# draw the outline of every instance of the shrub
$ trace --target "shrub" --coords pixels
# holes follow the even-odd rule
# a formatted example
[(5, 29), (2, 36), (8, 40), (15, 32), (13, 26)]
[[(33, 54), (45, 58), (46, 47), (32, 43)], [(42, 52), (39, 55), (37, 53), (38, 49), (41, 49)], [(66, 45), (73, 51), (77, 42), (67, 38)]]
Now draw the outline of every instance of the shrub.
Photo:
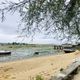
[(37, 75), (36, 78), (36, 80), (44, 80), (42, 76), (41, 75)]

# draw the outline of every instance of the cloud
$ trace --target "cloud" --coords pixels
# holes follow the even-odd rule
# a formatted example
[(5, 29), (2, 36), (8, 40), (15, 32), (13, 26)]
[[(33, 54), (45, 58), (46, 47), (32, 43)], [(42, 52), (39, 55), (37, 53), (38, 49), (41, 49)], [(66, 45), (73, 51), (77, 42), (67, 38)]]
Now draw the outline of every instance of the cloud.
[(0, 24), (0, 42), (12, 42), (16, 41), (17, 37), (16, 36), (18, 35), (17, 31), (20, 18), (18, 13), (17, 12), (13, 15), (9, 14), (6, 15), (6, 20), (2, 23), (1, 21)]
[(16, 39), (17, 35), (10, 35), (6, 34), (8, 35), (2, 34), (0, 34), (0, 43), (4, 43), (8, 42), (6, 43), (14, 42)]
[(8, 14), (6, 16), (6, 20), (4, 22), (0, 22), (0, 33), (3, 32), (1, 33), (10, 34), (17, 34), (18, 25), (20, 20), (19, 12), (18, 14), (17, 11), (14, 15)]
[[(17, 35), (16, 29), (17, 30), (20, 19), (19, 13), (15, 12), (17, 13), (12, 14), (14, 15), (8, 14), (6, 14), (6, 19), (2, 24), (0, 21), (0, 42), (14, 42), (15, 41), (20, 42), (33, 43), (39, 44), (44, 43), (42, 44), (50, 43), (50, 44), (54, 43), (58, 43), (58, 41), (49, 37), (46, 39), (45, 40), (45, 36), (43, 34), (37, 33), (36, 36), (35, 35), (33, 41), (31, 41), (31, 38), (18, 38)], [(15, 1), (15, 2), (20, 0), (8, 0), (11, 1)], [(0, 0), (0, 2), (2, 1), (4, 0)], [(43, 38), (44, 38), (44, 39), (43, 40)], [(48, 38), (49, 38), (49, 39), (48, 40)]]
[(32, 43), (39, 44), (53, 44), (58, 45), (56, 44), (60, 45), (62, 43), (60, 41), (53, 39), (49, 38), (51, 39), (41, 39), (35, 38), (37, 39), (34, 39)]
[(13, 34), (17, 34), (17, 30), (16, 32), (17, 28), (15, 26), (11, 26), (3, 24), (2, 26), (0, 23), (0, 33), (2, 33), (6, 35), (8, 34), (12, 35)]

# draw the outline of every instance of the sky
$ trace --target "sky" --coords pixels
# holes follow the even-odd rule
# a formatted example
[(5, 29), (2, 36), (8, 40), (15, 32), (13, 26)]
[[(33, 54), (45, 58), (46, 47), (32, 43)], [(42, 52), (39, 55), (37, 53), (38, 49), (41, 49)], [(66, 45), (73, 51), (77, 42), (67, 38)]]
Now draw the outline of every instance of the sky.
[[(25, 43), (31, 43), (32, 44), (33, 43), (33, 44), (61, 44), (62, 42), (58, 40), (57, 40), (50, 37), (45, 37), (46, 36), (40, 33), (40, 34), (38, 33), (38, 34), (36, 34), (36, 36), (35, 35), (33, 40), (31, 38), (23, 38), (23, 37), (21, 38), (18, 37), (19, 35), (17, 31), (18, 30), (18, 25), (20, 20), (20, 16), (19, 16), (19, 13), (16, 12), (15, 14), (12, 15), (12, 14), (8, 14), (6, 15), (6, 20), (3, 23), (2, 22), (0, 22), (0, 43), (25, 42)], [(18, 1), (18, 0), (12, 0), (12, 1)], [(4, 0), (0, 0), (0, 2)], [(8, 1), (11, 1), (11, 0)], [(44, 37), (45, 37), (45, 38)]]
[[(18, 13), (16, 13), (13, 15), (8, 14), (7, 13), (6, 18), (4, 22), (0, 22), (0, 43), (6, 43), (19, 42), (21, 43), (22, 42), (33, 44), (60, 44), (60, 41), (54, 39), (50, 37), (44, 37), (46, 36), (40, 33), (35, 34), (34, 38), (29, 37), (31, 38), (23, 37), (18, 37), (20, 34), (16, 31), (18, 30), (18, 26), (20, 19), (20, 17)], [(32, 41), (32, 39), (33, 39), (33, 40)]]

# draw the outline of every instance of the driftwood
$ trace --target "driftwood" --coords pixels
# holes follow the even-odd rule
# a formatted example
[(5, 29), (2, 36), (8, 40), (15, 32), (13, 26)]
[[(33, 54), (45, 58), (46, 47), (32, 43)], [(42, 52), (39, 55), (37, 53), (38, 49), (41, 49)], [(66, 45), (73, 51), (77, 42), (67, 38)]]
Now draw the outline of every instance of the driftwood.
[(60, 73), (56, 76), (52, 76), (50, 80), (72, 80), (73, 77), (76, 73), (77, 75), (78, 70), (80, 67), (80, 61), (76, 61), (74, 62), (68, 66), (64, 71), (64, 69), (60, 69)]

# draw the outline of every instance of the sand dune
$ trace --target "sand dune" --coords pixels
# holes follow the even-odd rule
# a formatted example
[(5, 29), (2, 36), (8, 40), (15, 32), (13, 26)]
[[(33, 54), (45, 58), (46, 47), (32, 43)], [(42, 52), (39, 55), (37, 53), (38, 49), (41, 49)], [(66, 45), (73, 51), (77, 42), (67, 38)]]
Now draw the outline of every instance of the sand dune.
[(54, 56), (49, 56), (34, 58), (23, 60), (13, 62), (1, 63), (0, 64), (0, 80), (35, 80), (36, 75), (42, 75), (44, 78), (44, 80), (48, 80), (51, 76), (57, 74), (61, 67), (62, 68), (66, 68), (66, 66), (70, 64), (71, 62), (72, 64), (73, 59), (74, 59), (79, 56), (80, 56), (79, 51), (76, 51), (76, 52), (68, 54), (54, 55), (56, 56), (52, 55)]

